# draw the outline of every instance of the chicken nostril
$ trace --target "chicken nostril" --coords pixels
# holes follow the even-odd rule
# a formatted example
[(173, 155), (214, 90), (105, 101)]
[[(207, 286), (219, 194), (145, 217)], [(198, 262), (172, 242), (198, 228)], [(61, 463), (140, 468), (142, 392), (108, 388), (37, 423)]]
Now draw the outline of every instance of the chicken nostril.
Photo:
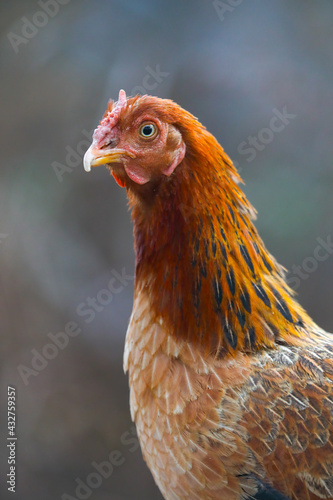
[(116, 147), (117, 143), (118, 142), (116, 138), (112, 138), (114, 139), (108, 139), (108, 141), (106, 141), (100, 149), (111, 149), (115, 147)]

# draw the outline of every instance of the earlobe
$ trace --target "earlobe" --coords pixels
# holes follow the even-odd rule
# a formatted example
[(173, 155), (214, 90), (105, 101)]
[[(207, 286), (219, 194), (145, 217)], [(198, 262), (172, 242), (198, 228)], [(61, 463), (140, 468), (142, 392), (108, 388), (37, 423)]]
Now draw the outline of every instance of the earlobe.
[(179, 148), (171, 164), (163, 170), (162, 171), (163, 175), (170, 176), (178, 165), (179, 165), (184, 158), (186, 152), (186, 148), (185, 144), (182, 140)]

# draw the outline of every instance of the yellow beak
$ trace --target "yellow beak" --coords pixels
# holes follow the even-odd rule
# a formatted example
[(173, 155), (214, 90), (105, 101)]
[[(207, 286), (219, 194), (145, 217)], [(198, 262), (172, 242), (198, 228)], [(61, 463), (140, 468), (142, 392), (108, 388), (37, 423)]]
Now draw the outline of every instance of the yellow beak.
[(119, 163), (126, 157), (134, 158), (135, 156), (131, 153), (125, 150), (120, 149), (100, 150), (96, 147), (90, 146), (84, 156), (83, 163), (85, 171), (89, 172), (92, 167), (98, 166), (103, 164), (114, 163)]

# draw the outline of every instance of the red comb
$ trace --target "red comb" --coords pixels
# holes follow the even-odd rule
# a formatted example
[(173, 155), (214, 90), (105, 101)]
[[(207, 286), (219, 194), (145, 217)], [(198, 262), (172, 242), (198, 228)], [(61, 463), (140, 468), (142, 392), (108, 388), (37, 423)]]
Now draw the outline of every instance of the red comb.
[(125, 91), (122, 88), (119, 92), (118, 100), (113, 107), (105, 116), (98, 127), (94, 132), (93, 137), (93, 141), (97, 147), (101, 147), (110, 142), (114, 135), (113, 128), (117, 125), (121, 111), (126, 104), (127, 100)]

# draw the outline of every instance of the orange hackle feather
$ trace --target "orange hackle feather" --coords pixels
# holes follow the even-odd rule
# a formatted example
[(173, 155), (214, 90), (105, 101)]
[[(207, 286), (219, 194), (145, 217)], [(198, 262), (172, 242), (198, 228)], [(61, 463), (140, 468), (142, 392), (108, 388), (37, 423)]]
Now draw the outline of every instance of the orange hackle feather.
[[(144, 212), (144, 220), (141, 221), (141, 206), (136, 205), (136, 195), (129, 195), (134, 207), (133, 216), (137, 265), (137, 280), (149, 278), (149, 293), (156, 316), (162, 318), (169, 326), (169, 330), (177, 336), (202, 345), (209, 351), (223, 355), (227, 353), (234, 354), (239, 350), (250, 352), (265, 347), (273, 347), (276, 337), (296, 339), (305, 335), (304, 324), (312, 324), (310, 318), (293, 298), (293, 292), (285, 282), (283, 269), (267, 251), (252, 222), (255, 217), (255, 212), (238, 185), (241, 180), (231, 161), (213, 136), (191, 115), (173, 104), (163, 101), (163, 114), (182, 131), (187, 148), (187, 154), (177, 174), (161, 187), (152, 201), (153, 207), (151, 213)], [(151, 101), (147, 99), (140, 110), (151, 107)]]
[[(152, 176), (151, 181), (139, 185), (132, 181), (121, 166), (110, 166), (113, 175), (126, 186), (132, 212), (136, 257), (136, 271), (134, 305), (125, 343), (124, 366), (129, 373), (131, 415), (136, 424), (143, 455), (164, 497), (168, 500), (305, 500), (333, 499), (333, 350), (330, 336), (319, 328), (296, 301), (285, 280), (284, 270), (266, 249), (253, 224), (255, 213), (239, 187), (240, 178), (231, 161), (213, 136), (190, 114), (171, 101), (148, 96), (126, 99), (123, 92), (119, 105), (110, 105), (96, 137), (105, 145), (105, 137), (116, 137), (122, 148), (137, 142), (136, 125), (141, 118), (152, 117), (175, 128), (167, 139), (169, 150), (175, 148), (179, 131), (186, 146), (186, 155), (171, 175)], [(109, 131), (106, 124), (112, 122), (116, 130)], [(141, 179), (145, 180), (147, 173), (140, 170)]]

